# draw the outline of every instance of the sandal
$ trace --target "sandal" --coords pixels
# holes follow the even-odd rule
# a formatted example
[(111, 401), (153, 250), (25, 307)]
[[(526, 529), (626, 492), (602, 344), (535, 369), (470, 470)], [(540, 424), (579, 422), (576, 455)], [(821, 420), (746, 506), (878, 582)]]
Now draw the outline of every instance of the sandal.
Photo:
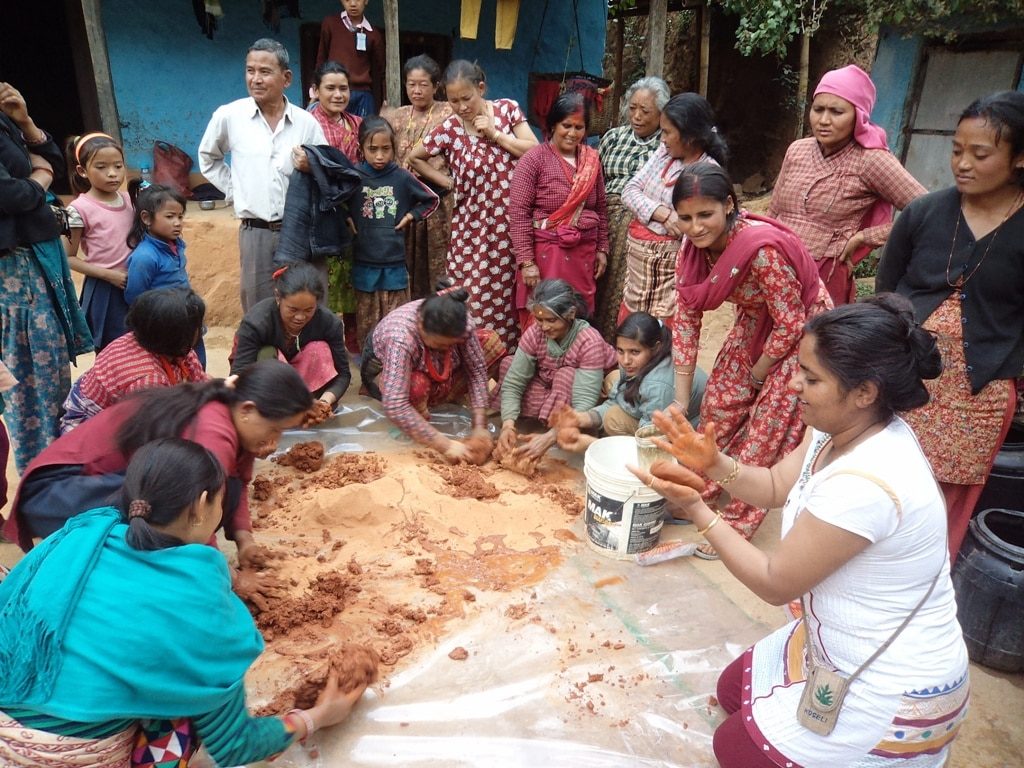
[(694, 553), (697, 558), (709, 561), (719, 560), (720, 557), (713, 547), (707, 543), (703, 543), (698, 546)]

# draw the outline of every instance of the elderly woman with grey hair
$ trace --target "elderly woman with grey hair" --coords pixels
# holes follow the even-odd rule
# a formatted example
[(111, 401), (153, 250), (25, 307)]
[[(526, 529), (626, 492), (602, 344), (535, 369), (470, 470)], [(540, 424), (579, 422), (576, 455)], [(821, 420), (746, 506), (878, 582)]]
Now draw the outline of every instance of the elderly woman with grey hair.
[(575, 411), (587, 411), (599, 403), (605, 374), (617, 365), (615, 351), (583, 317), (586, 308), (582, 295), (563, 279), (547, 279), (539, 282), (535, 287), (528, 305), (533, 321), (524, 332), (515, 355), (501, 361), (499, 373), (499, 388), (495, 392), (493, 404), (500, 405), (502, 426), (496, 450), (497, 459), (512, 453), (536, 461), (555, 443), (556, 431), (553, 427), (544, 432), (520, 439), (516, 429), (519, 417), (530, 417), (546, 423), (552, 415), (568, 403)]
[(670, 98), (670, 90), (663, 79), (651, 76), (640, 79), (631, 85), (625, 93), (620, 118), (624, 124), (608, 130), (601, 139), (599, 151), (606, 187), (609, 242), (608, 264), (603, 279), (598, 282), (598, 290), (593, 322), (607, 340), (613, 344), (626, 268), (625, 252), (627, 230), (632, 214), (621, 202), (621, 194), (626, 184), (646, 162), (658, 147), (661, 137), (660, 119), (662, 110)]

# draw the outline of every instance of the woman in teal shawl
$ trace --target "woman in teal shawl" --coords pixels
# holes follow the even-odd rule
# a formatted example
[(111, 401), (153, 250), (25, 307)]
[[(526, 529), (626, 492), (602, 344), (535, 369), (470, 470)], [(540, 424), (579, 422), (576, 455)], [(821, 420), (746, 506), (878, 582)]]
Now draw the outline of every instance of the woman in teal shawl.
[(225, 472), (208, 449), (176, 437), (144, 445), (128, 465), (124, 486), (125, 517), (115, 507), (100, 508), (78, 515), (30, 552), (0, 585), (0, 765), (49, 766), (57, 753), (63, 766), (118, 766), (174, 766), (185, 765), (201, 741), (219, 765), (240, 765), (273, 756), (317, 728), (343, 721), (366, 686), (343, 695), (332, 679), (314, 708), (277, 717), (250, 718), (245, 705), (244, 674), (264, 646), (247, 608), (233, 592), (227, 564), (220, 552), (205, 544), (220, 522)]

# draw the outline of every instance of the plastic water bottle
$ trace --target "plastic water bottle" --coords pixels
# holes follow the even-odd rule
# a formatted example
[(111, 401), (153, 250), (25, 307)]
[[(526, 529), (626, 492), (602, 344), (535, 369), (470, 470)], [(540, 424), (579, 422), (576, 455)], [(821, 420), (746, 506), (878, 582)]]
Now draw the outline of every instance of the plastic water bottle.
[(149, 166), (142, 166), (140, 170), (140, 182), (139, 189), (140, 191), (152, 185), (153, 181), (151, 171)]

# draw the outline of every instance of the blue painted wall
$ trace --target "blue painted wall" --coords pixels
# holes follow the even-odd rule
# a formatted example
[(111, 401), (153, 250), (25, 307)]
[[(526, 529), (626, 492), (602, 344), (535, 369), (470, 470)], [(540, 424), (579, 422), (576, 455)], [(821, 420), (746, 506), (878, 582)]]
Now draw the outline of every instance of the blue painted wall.
[[(265, 27), (259, 15), (259, 4), (249, 0), (222, 0), (224, 15), (212, 41), (202, 36), (188, 3), (159, 0), (104, 0), (103, 19), (114, 89), (128, 163), (132, 168), (151, 163), (152, 142), (159, 139), (174, 143), (196, 158), (198, 143), (215, 107), (246, 95), (243, 75), (245, 51), (260, 36), (281, 40), (297, 63), (300, 26), (341, 10), (337, 0), (301, 0), (302, 19), (282, 18), (279, 33)], [(454, 39), (453, 56), (478, 60), (487, 73), (490, 96), (513, 98), (526, 108), (528, 72), (562, 72), (566, 62), (567, 48), (573, 40), (568, 69), (581, 68), (572, 1), (563, 0), (522, 0), (516, 39), (511, 51), (494, 50), (495, 0), (484, 0), (477, 40)], [(401, 0), (400, 29), (458, 36), (460, 0)], [(605, 0), (579, 0), (578, 7), (579, 32), (583, 43), (583, 70), (600, 75), (604, 49), (607, 6)], [(367, 14), (373, 24), (382, 24), (380, 1), (371, 0)], [(302, 103), (297, 81), (286, 94), (293, 102)], [(548, 7), (542, 33), (540, 22), (546, 3)]]
[(877, 98), (871, 119), (886, 130), (890, 148), (897, 157), (901, 157), (905, 140), (903, 132), (911, 97), (912, 86), (924, 46), (924, 39), (917, 35), (905, 37), (898, 31), (891, 28), (882, 28), (876, 54), (870, 75), (877, 88)]

